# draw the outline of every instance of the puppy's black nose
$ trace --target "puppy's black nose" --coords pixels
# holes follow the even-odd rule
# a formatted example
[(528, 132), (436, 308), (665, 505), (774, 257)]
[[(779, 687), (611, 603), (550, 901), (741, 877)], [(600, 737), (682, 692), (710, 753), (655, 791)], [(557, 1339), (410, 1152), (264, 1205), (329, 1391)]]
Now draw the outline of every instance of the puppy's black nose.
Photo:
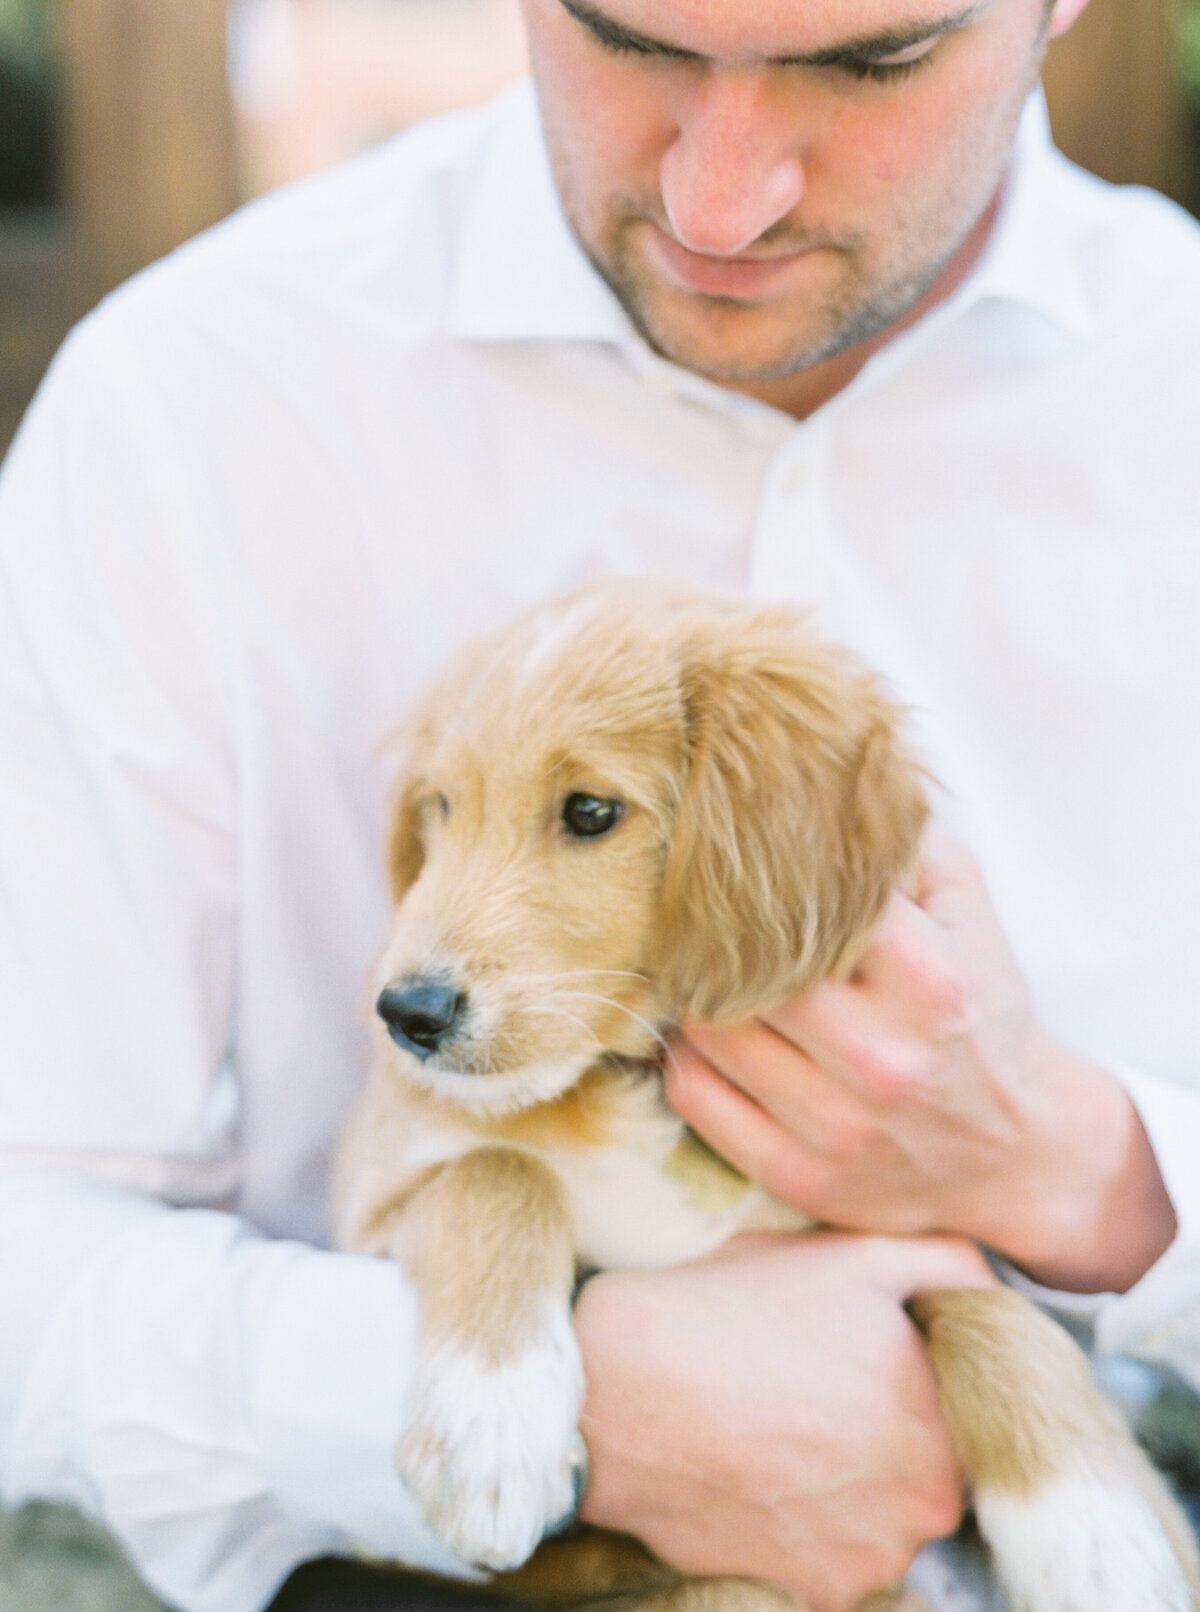
[(389, 984), (381, 993), (376, 1004), (376, 1010), (387, 1026), (390, 1035), (397, 1045), (424, 1060), (452, 1039), (461, 1024), (467, 1008), (467, 997), (447, 983), (419, 976), (412, 976)]

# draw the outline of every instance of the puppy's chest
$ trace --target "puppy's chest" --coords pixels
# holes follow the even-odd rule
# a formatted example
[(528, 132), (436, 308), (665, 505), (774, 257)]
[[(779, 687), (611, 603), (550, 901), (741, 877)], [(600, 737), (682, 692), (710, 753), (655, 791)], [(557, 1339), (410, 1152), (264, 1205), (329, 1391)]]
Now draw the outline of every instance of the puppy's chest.
[(629, 1149), (594, 1149), (585, 1154), (547, 1157), (567, 1188), (573, 1209), (577, 1252), (583, 1264), (604, 1268), (656, 1267), (702, 1256), (744, 1229), (787, 1229), (808, 1223), (733, 1172), (685, 1130), (676, 1148), (664, 1159), (651, 1159)]
[(717, 1156), (667, 1108), (654, 1081), (616, 1088), (606, 1095), (606, 1136), (584, 1145), (569, 1137), (556, 1144), (551, 1133), (526, 1146), (552, 1169), (565, 1186), (571, 1203), (577, 1253), (582, 1263), (600, 1268), (650, 1268), (695, 1258), (713, 1250), (740, 1231), (759, 1229), (802, 1229), (812, 1223), (756, 1187)]

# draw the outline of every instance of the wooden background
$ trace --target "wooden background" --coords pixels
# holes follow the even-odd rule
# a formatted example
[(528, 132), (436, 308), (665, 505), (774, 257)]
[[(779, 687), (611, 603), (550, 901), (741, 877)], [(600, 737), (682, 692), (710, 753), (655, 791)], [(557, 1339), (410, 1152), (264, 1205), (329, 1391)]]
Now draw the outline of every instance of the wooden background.
[(1171, 0), (1093, 0), (1073, 28), (1052, 46), (1044, 77), (1056, 138), (1065, 153), (1105, 178), (1118, 182), (1148, 184), (1182, 200), (1194, 194), (1183, 97), (1174, 73), (1169, 19)]
[[(69, 200), (61, 218), (0, 226), (0, 453), (47, 361), (71, 322), (109, 288), (229, 210), (238, 201), (234, 126), (226, 73), (227, 0), (60, 0), (61, 48), (66, 108), (66, 184)], [(1045, 78), (1056, 136), (1067, 153), (1109, 179), (1147, 183), (1181, 198), (1190, 193), (1182, 99), (1173, 75), (1166, 0), (1094, 0), (1073, 30), (1053, 47)]]

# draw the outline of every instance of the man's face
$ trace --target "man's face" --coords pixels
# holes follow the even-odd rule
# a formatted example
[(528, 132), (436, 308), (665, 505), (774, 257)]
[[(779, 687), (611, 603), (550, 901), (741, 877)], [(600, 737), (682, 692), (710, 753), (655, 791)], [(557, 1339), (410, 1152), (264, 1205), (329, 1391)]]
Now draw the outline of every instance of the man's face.
[(565, 210), (585, 250), (651, 344), (661, 353), (716, 380), (752, 386), (785, 378), (886, 330), (943, 282), (980, 233), (999, 184), (1023, 102), (1037, 76), (1047, 38), (1083, 7), (1078, 0), (947, 0), (524, 0), (534, 68), (551, 159)]

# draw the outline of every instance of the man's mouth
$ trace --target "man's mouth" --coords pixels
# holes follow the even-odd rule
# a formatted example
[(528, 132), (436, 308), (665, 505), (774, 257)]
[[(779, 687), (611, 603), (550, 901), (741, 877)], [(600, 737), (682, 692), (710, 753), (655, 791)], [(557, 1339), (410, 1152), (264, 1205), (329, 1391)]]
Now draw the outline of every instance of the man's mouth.
[(647, 232), (650, 252), (663, 275), (680, 289), (702, 295), (750, 303), (779, 291), (802, 263), (820, 249), (818, 245), (754, 250), (724, 256), (696, 252), (684, 246), (659, 226), (647, 222)]

